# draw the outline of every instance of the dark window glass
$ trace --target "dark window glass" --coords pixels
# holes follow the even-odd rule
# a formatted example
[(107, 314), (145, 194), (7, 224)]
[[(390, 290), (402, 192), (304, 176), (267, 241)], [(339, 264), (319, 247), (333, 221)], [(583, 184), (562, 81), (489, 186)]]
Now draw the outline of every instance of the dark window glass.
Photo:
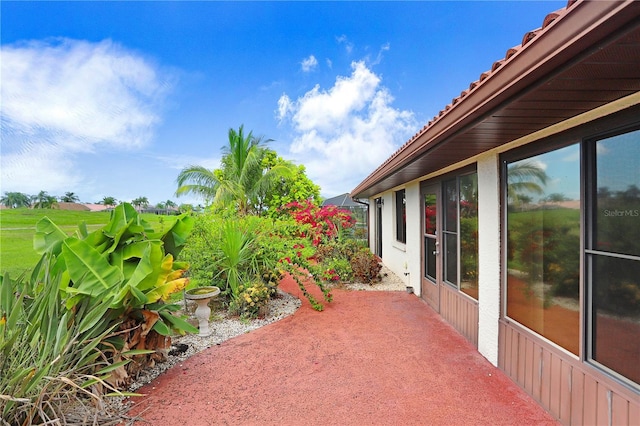
[(578, 144), (507, 164), (507, 202), (508, 206), (507, 223), (507, 315), (520, 323), (575, 354), (579, 354), (579, 337), (580, 317), (579, 312), (580, 278), (580, 152)]
[(435, 250), (436, 252), (435, 238), (425, 237), (425, 277), (435, 282), (436, 280), (436, 257)]
[(592, 348), (591, 358), (601, 364), (635, 382), (640, 384), (640, 261), (597, 255), (592, 257), (593, 261), (592, 282), (593, 299), (592, 316)]
[(444, 271), (445, 275), (444, 280), (452, 284), (457, 285), (457, 269), (458, 265), (457, 258), (458, 255), (457, 250), (457, 235), (453, 234), (447, 233), (444, 240), (445, 246), (445, 264)]
[(452, 180), (444, 183), (444, 198), (445, 196), (444, 205), (445, 211), (444, 220), (445, 222), (444, 227), (444, 231), (457, 232), (457, 220), (458, 216), (457, 209), (458, 199), (457, 180)]
[(398, 242), (406, 243), (406, 210), (405, 189), (396, 191), (395, 195), (396, 215), (396, 238)]

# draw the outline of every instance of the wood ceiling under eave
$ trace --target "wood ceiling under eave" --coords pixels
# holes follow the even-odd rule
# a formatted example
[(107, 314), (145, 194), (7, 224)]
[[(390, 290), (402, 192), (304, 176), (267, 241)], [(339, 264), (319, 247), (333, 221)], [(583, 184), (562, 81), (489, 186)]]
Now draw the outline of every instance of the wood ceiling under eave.
[[(638, 19), (633, 19), (617, 32), (597, 42), (587, 51), (578, 52), (562, 65), (503, 102), (486, 115), (474, 117), (473, 123), (459, 129), (442, 140), (417, 140), (404, 144), (418, 143), (418, 148), (410, 150), (402, 148), (375, 172), (355, 189), (352, 195), (358, 198), (366, 198), (385, 191), (514, 140), (634, 93), (640, 91), (640, 23)], [(429, 137), (426, 131), (423, 138)], [(400, 163), (393, 166), (392, 161)]]

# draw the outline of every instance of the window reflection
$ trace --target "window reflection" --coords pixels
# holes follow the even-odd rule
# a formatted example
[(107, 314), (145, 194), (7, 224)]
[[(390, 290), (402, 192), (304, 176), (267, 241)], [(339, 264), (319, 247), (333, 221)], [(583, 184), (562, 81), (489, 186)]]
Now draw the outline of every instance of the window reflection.
[(477, 300), (478, 298), (478, 227), (477, 182), (477, 174), (472, 174), (460, 177), (460, 192), (459, 196), (460, 202), (460, 253), (461, 269), (460, 290), (470, 296)]
[(424, 219), (425, 227), (425, 234), (435, 235), (436, 231), (436, 194), (425, 194), (424, 199), (424, 207), (425, 221)]
[(629, 232), (640, 228), (640, 167), (638, 159), (640, 158), (640, 131), (635, 131), (598, 142), (596, 151), (597, 165), (596, 228), (596, 249), (610, 252), (640, 256), (640, 240), (636, 232)]
[(507, 171), (508, 214), (507, 219), (507, 250), (508, 266), (507, 289), (507, 312), (508, 316), (575, 354), (579, 354), (580, 232), (580, 188), (579, 145), (575, 144), (564, 148), (508, 164)]
[(634, 381), (640, 383), (640, 308), (640, 262), (632, 260), (603, 256), (594, 256), (593, 279), (593, 308), (592, 319), (593, 335), (592, 358), (598, 362)]
[(593, 245), (588, 256), (591, 279), (591, 301), (590, 357), (598, 363), (635, 382), (640, 384), (640, 273), (640, 239), (637, 232), (640, 227), (640, 130), (597, 141), (595, 152), (594, 213)]

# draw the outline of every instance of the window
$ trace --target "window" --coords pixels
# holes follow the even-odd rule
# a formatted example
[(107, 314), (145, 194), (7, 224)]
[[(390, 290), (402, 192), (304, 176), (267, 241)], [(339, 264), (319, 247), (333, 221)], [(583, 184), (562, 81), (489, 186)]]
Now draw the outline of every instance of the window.
[(444, 199), (443, 206), (443, 259), (444, 265), (443, 269), (444, 281), (477, 300), (478, 296), (478, 225), (477, 202), (477, 173), (472, 173), (454, 178), (443, 182), (442, 186)]
[(506, 174), (507, 188), (507, 294), (506, 313), (509, 317), (575, 354), (579, 354), (580, 313), (579, 306), (580, 282), (580, 147), (578, 143), (564, 148), (520, 160), (507, 163)]
[(587, 146), (589, 168), (594, 171), (589, 176), (590, 201), (586, 253), (589, 295), (588, 304), (588, 358), (602, 367), (636, 383), (640, 382), (640, 283), (640, 129), (627, 133), (589, 142)]
[(459, 214), (460, 250), (460, 291), (478, 300), (478, 220), (477, 173), (459, 177), (459, 206), (460, 210)]
[(395, 192), (395, 209), (396, 231), (396, 240), (402, 243), (406, 243), (406, 207), (405, 190), (403, 189)]
[[(636, 389), (640, 387), (640, 240), (640, 129), (636, 127), (632, 130), (582, 141), (544, 152), (534, 152), (529, 148), (505, 155), (504, 164), (506, 210), (505, 214), (506, 292), (505, 315)], [(581, 330), (585, 335), (583, 347), (580, 343)]]

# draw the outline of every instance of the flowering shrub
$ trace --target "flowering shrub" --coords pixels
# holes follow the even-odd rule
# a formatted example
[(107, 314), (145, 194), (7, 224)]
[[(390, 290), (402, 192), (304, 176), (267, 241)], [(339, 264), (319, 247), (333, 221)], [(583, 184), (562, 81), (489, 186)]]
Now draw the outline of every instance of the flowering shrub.
[(330, 259), (326, 259), (323, 263), (323, 271), (321, 277), (324, 281), (330, 281), (335, 282), (339, 281), (344, 282), (350, 282), (353, 278), (353, 272), (349, 260), (344, 257), (335, 257)]
[(379, 273), (382, 267), (377, 257), (367, 248), (361, 248), (355, 255), (350, 258), (350, 264), (354, 277), (359, 281), (370, 284), (377, 280), (380, 278)]
[(239, 286), (239, 296), (233, 300), (230, 305), (230, 310), (245, 318), (254, 318), (266, 314), (265, 309), (269, 301), (276, 293), (276, 288), (282, 276), (279, 272), (264, 273), (262, 279), (248, 284)]
[(335, 206), (317, 206), (309, 200), (301, 202), (296, 201), (286, 204), (281, 210), (287, 212), (297, 223), (310, 225), (310, 235), (304, 235), (311, 239), (313, 244), (317, 246), (324, 241), (329, 241), (335, 239), (339, 236), (340, 230), (350, 228), (355, 225), (355, 220), (350, 211), (339, 208)]

